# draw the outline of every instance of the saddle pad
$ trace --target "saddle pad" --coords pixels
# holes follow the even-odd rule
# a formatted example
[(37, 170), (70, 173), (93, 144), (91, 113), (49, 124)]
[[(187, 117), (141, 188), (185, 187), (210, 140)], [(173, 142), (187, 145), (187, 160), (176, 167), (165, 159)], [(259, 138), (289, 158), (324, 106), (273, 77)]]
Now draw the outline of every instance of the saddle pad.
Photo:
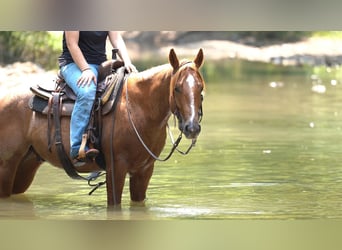
[[(48, 100), (45, 99), (35, 95), (34, 95), (29, 99), (29, 103), (28, 104), (30, 109), (34, 111), (38, 112), (44, 115), (48, 115), (48, 111), (49, 109), (48, 104)], [(72, 102), (65, 102), (62, 104), (61, 111), (61, 115), (64, 116), (71, 116), (72, 111), (74, 106), (74, 103)]]
[(37, 112), (42, 113), (47, 113), (48, 103), (48, 101), (47, 100), (40, 97), (34, 95), (29, 99), (29, 103), (28, 104), (30, 109)]

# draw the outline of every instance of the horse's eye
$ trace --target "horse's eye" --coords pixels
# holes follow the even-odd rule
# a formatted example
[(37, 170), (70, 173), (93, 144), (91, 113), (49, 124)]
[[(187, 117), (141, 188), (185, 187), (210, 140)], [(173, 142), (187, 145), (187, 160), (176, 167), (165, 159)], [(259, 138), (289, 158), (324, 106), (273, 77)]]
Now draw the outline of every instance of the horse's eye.
[(205, 91), (202, 89), (201, 94), (201, 98), (203, 102), (203, 100), (205, 95)]
[(181, 92), (181, 88), (178, 86), (176, 86), (174, 90), (176, 91), (174, 92), (180, 93)]

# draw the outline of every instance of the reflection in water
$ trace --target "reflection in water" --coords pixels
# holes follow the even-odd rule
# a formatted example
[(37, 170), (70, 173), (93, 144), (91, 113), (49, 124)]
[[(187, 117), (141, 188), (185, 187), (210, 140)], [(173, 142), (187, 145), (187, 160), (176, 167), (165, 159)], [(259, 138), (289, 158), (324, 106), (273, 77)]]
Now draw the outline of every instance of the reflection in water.
[(36, 217), (34, 211), (34, 207), (32, 201), (29, 199), (24, 195), (16, 195), (9, 198), (4, 199), (0, 199), (0, 219), (13, 219), (11, 218), (20, 219), (31, 219)]
[[(281, 76), (281, 79), (255, 78), (245, 82), (236, 82), (208, 83), (204, 105), (204, 115), (201, 134), (195, 147), (187, 157), (176, 155), (165, 163), (156, 163), (155, 171), (148, 190), (148, 199), (144, 206), (132, 205), (129, 200), (128, 182), (125, 186), (121, 209), (107, 209), (106, 202), (105, 187), (99, 189), (91, 196), (87, 196), (90, 189), (86, 183), (69, 179), (63, 171), (44, 165), (38, 172), (33, 184), (25, 195), (14, 196), (8, 199), (0, 200), (0, 218), (61, 219), (119, 220), (192, 219), (228, 219), (232, 218), (245, 219), (262, 219), (325, 218), (342, 218), (342, 168), (340, 164), (340, 148), (342, 120), (340, 116), (342, 108), (342, 86), (338, 83), (325, 85), (325, 92), (312, 91), (312, 82), (304, 77)], [(186, 148), (188, 144), (184, 139), (180, 146)], [(168, 152), (169, 143), (164, 152)]]

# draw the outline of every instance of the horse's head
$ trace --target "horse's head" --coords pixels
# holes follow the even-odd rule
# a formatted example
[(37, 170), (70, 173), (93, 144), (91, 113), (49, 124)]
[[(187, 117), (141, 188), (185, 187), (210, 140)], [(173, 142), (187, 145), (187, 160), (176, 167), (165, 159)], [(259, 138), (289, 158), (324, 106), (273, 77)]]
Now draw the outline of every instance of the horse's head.
[(171, 79), (170, 100), (171, 112), (177, 116), (179, 128), (188, 139), (196, 139), (201, 130), (200, 122), (202, 117), (202, 103), (203, 97), (202, 93), (204, 89), (205, 85), (204, 81), (199, 71), (200, 68), (203, 62), (203, 52), (201, 48), (193, 61), (178, 62), (179, 61), (173, 49), (171, 49), (169, 55), (169, 61), (173, 68), (173, 74)]

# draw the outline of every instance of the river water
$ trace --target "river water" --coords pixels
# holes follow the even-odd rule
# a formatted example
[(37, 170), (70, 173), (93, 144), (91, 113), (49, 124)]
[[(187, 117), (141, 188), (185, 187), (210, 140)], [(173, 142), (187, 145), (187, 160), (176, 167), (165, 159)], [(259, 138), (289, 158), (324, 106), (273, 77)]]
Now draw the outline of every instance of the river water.
[[(284, 74), (275, 76), (250, 76), (244, 79), (224, 79), (214, 84), (207, 80), (207, 87), (204, 103), (204, 117), (202, 123), (202, 130), (195, 147), (188, 156), (175, 155), (167, 162), (157, 162), (147, 193), (148, 199), (145, 206), (130, 204), (129, 197), (128, 182), (125, 186), (121, 209), (107, 210), (105, 188), (100, 188), (89, 197), (90, 188), (85, 182), (72, 180), (61, 170), (45, 164), (40, 168), (32, 185), (26, 193), (0, 200), (0, 219), (116, 220), (207, 219), (301, 219), (324, 218), (342, 218), (342, 168), (341, 163), (342, 119), (342, 83), (333, 78), (320, 81), (310, 71), (303, 75)], [(186, 149), (189, 142), (183, 140), (180, 147)], [(162, 155), (166, 155), (170, 147), (168, 143)], [(176, 129), (172, 129), (175, 136), (179, 134)]]

